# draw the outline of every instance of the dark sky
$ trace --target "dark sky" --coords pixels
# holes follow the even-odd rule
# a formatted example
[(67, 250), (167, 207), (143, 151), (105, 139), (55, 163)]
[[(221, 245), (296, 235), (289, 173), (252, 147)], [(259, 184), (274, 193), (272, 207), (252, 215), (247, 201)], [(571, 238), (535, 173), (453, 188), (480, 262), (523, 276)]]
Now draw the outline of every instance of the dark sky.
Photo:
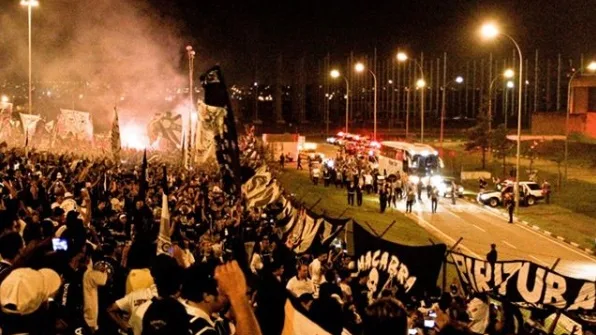
[(355, 2), (322, 0), (316, 1), (239, 1), (151, 0), (166, 12), (188, 23), (188, 29), (200, 44), (199, 49), (210, 58), (228, 64), (231, 71), (243, 77), (251, 72), (249, 61), (257, 57), (260, 61), (261, 72), (265, 72), (272, 54), (284, 51), (284, 57), (289, 61), (301, 54), (319, 56), (328, 52), (339, 61), (343, 60), (351, 49), (357, 54), (370, 53), (376, 45), (380, 54), (390, 54), (399, 47), (406, 48), (415, 53), (423, 52), (436, 57), (443, 51), (459, 57), (479, 57), (489, 52), (510, 52), (513, 46), (507, 41), (483, 43), (476, 34), (478, 26), (486, 18), (494, 18), (521, 44), (523, 51), (533, 55), (533, 50), (537, 48), (542, 52), (554, 55), (559, 52), (570, 57), (578, 57), (582, 52), (589, 58), (596, 56), (596, 2), (588, 0), (504, 0), (482, 1), (466, 0), (362, 1)]
[[(40, 0), (41, 7), (34, 12), (35, 68), (46, 67), (55, 59), (62, 58), (72, 67), (81, 67), (67, 58), (75, 58), (84, 64), (89, 64), (89, 54), (80, 56), (90, 42), (97, 63), (102, 64), (123, 58), (130, 54), (126, 47), (134, 47), (139, 54), (133, 58), (152, 57), (159, 63), (171, 63), (174, 68), (184, 69), (184, 44), (191, 43), (197, 51), (198, 69), (221, 62), (229, 82), (250, 82), (257, 67), (259, 81), (269, 81), (276, 55), (283, 52), (286, 67), (291, 68), (293, 61), (303, 55), (313, 63), (329, 52), (334, 64), (343, 64), (351, 49), (358, 56), (372, 54), (375, 47), (383, 58), (393, 55), (399, 47), (417, 55), (422, 51), (428, 57), (440, 57), (445, 50), (451, 58), (484, 58), (489, 52), (511, 55), (513, 45), (507, 41), (483, 42), (477, 35), (478, 27), (488, 17), (500, 22), (504, 30), (517, 39), (527, 57), (532, 57), (535, 49), (553, 58), (560, 52), (566, 57), (578, 58), (582, 52), (586, 59), (596, 58), (596, 2), (592, 0), (408, 0), (354, 2), (329, 0), (234, 1), (212, 0), (106, 0), (98, 1)], [(26, 12), (18, 4), (19, 0), (0, 0), (4, 13), (0, 12), (0, 61), (0, 73), (22, 73), (26, 68)], [(91, 74), (106, 70), (88, 65)], [(94, 45), (96, 37), (103, 37), (104, 43), (98, 46)], [(144, 34), (140, 48), (136, 46), (139, 34)], [(119, 50), (106, 50), (112, 44)], [(110, 70), (114, 75), (123, 71)], [(60, 70), (65, 66), (58, 64), (56, 68)], [(153, 53), (140, 53), (146, 49)]]

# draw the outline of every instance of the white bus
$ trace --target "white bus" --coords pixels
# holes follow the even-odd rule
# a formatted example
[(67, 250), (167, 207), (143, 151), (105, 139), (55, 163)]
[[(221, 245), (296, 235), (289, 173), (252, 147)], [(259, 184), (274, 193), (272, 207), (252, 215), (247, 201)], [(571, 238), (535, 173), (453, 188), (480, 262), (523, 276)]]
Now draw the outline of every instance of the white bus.
[(394, 178), (399, 175), (403, 178), (405, 173), (408, 177), (409, 181), (417, 184), (421, 179), (424, 185), (429, 183), (434, 184), (440, 182), (441, 178), (441, 169), (445, 167), (436, 150), (430, 146), (422, 144), (393, 141), (383, 141), (378, 152), (378, 169), (380, 173), (385, 173), (390, 178)]

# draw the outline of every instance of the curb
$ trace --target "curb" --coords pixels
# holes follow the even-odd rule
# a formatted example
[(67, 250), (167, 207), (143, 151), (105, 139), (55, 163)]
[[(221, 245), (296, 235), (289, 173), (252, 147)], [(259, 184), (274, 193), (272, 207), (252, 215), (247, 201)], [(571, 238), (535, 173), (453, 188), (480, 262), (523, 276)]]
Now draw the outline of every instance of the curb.
[[(517, 220), (517, 223), (521, 223), (521, 224), (530, 228), (534, 231), (541, 233), (544, 235), (549, 236), (565, 243), (587, 254), (592, 255), (596, 255), (596, 252), (592, 249), (581, 247), (578, 243), (570, 241), (564, 237), (556, 235), (549, 231), (542, 229), (538, 225), (531, 224), (526, 221), (522, 220)], [(504, 217), (508, 218), (507, 214), (494, 208), (485, 205), (477, 202), (475, 198), (467, 199), (470, 202), (478, 205), (482, 207), (487, 210)]]

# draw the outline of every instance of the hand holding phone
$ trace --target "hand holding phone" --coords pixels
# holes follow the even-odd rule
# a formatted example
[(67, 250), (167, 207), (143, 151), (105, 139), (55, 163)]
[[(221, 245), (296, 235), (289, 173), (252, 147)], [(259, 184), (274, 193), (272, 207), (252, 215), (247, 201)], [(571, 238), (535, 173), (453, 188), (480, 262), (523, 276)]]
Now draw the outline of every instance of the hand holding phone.
[(52, 242), (53, 251), (67, 251), (68, 249), (68, 243), (66, 239), (62, 238), (54, 238), (53, 237)]

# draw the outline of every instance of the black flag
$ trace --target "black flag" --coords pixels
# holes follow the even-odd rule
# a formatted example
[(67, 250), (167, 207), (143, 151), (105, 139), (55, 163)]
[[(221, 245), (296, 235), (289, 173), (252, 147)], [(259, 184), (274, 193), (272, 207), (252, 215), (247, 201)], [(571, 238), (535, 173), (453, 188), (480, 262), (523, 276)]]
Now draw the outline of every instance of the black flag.
[(139, 194), (139, 198), (143, 200), (145, 199), (146, 194), (148, 186), (147, 175), (147, 171), (148, 165), (147, 160), (146, 149), (145, 149), (143, 154), (142, 169), (140, 178)]
[(239, 197), (241, 192), (241, 183), (238, 141), (234, 115), (231, 105), (229, 96), (220, 67), (215, 66), (203, 74), (200, 78), (205, 91), (204, 98), (208, 116), (215, 128), (216, 157), (220, 167), (220, 172), (223, 183), (224, 191), (232, 196)]

